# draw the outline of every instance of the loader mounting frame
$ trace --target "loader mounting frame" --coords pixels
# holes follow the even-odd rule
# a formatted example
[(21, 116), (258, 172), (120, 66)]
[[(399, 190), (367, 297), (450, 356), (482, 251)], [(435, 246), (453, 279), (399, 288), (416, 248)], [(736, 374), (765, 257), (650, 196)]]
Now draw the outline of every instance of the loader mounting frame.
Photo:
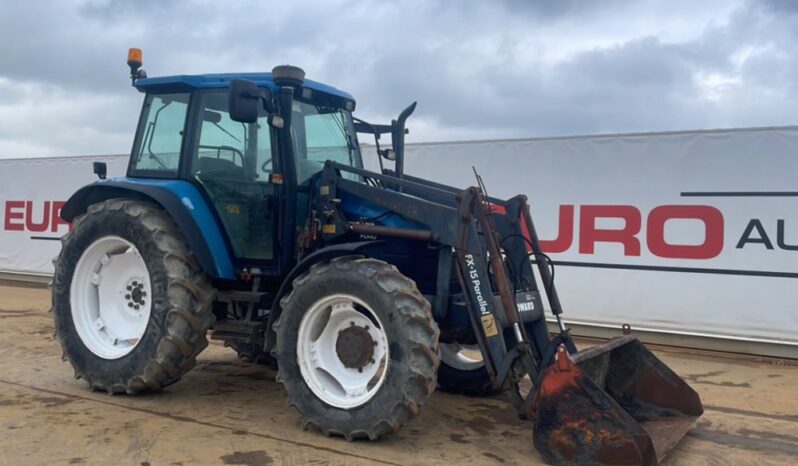
[[(579, 353), (562, 318), (562, 308), (553, 280), (553, 262), (543, 253), (526, 197), (519, 195), (505, 201), (489, 197), (478, 174), (478, 186), (460, 190), (413, 177), (376, 173), (328, 161), (320, 175), (317, 208), (322, 244), (350, 240), (346, 235), (357, 233), (427, 242), (429, 246), (454, 252), (456, 275), (465, 298), (467, 312), (493, 388), (509, 387), (510, 398), (520, 418), (535, 421), (533, 440), (538, 451), (550, 464), (625, 464), (656, 465), (692, 426), (703, 410), (698, 394), (633, 336), (625, 335)], [(420, 228), (395, 228), (350, 222), (341, 211), (341, 194), (354, 195), (418, 224)], [(542, 314), (529, 331), (520, 314), (516, 298), (518, 292), (532, 293), (543, 307), (532, 263), (536, 265), (550, 309), (558, 323), (559, 333), (550, 338)], [(438, 271), (438, 290), (444, 290), (452, 267)], [(366, 183), (349, 180), (341, 176), (342, 171), (362, 176)], [(439, 255), (439, 264), (446, 264), (445, 254)]]
[[(520, 417), (527, 418), (535, 397), (534, 389), (524, 393), (516, 388), (527, 374), (532, 386), (536, 386), (542, 369), (551, 363), (559, 346), (564, 345), (570, 353), (576, 353), (576, 348), (568, 329), (561, 320), (562, 308), (553, 282), (548, 256), (541, 254), (540, 244), (525, 195), (503, 201), (488, 197), (482, 186), (458, 190), (411, 177), (399, 178), (327, 161), (320, 180), (319, 211), (325, 214), (324, 223), (335, 227), (321, 230), (336, 232), (322, 235), (325, 242), (334, 242), (336, 238), (351, 232), (417, 240), (451, 248), (454, 252), (458, 280), (464, 293), (471, 323), (494, 389), (510, 384), (513, 402)], [(537, 267), (550, 308), (559, 322), (560, 333), (546, 342), (529, 339), (515, 301), (515, 292), (540, 293), (529, 256), (537, 255)], [(427, 225), (431, 229), (404, 229), (365, 225), (349, 222), (339, 211), (340, 193), (352, 194), (397, 213), (405, 218)], [(374, 180), (377, 187), (340, 177), (340, 172), (349, 172)], [(501, 305), (497, 305), (491, 297), (498, 293)]]

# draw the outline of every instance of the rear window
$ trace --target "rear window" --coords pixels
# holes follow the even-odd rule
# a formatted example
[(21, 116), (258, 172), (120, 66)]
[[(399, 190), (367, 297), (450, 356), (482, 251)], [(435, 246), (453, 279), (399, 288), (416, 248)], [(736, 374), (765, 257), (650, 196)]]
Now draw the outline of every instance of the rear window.
[(189, 94), (185, 93), (174, 94), (148, 95), (145, 99), (139, 131), (139, 140), (131, 161), (131, 170), (159, 172), (166, 175), (177, 175), (179, 164), (189, 99)]

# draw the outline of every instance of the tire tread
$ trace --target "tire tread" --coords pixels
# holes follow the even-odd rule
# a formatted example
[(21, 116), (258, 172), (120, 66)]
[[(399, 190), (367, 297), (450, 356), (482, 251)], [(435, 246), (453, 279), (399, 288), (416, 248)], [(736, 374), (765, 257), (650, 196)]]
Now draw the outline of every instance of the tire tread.
[[(339, 435), (350, 441), (361, 438), (375, 440), (384, 435), (397, 432), (400, 427), (418, 415), (423, 404), (436, 387), (436, 376), (438, 365), (438, 344), (439, 330), (432, 316), (430, 304), (419, 291), (414, 282), (402, 274), (395, 266), (376, 259), (352, 255), (338, 257), (312, 265), (306, 272), (293, 281), (293, 288), (280, 302), (282, 310), (288, 308), (294, 298), (297, 289), (306, 285), (312, 285), (313, 277), (319, 277), (327, 273), (348, 272), (352, 271), (372, 281), (396, 302), (402, 302), (396, 308), (400, 320), (404, 322), (405, 338), (411, 345), (403, 364), (407, 365), (410, 373), (401, 388), (401, 396), (384, 417), (372, 421), (369, 426), (358, 426), (348, 430), (339, 426), (325, 425), (317, 419), (311, 419), (307, 413), (302, 412), (301, 404), (294, 400), (288, 390), (289, 404), (297, 407), (303, 417), (303, 427), (315, 426), (325, 435)], [(278, 342), (273, 353), (274, 358), (279, 357), (276, 349), (279, 345), (281, 316), (276, 321), (273, 327), (278, 336)], [(278, 369), (277, 380), (288, 388), (282, 372)]]
[[(61, 254), (69, 246), (81, 224), (91, 216), (102, 215), (104, 211), (122, 211), (145, 228), (162, 255), (163, 266), (167, 277), (166, 293), (169, 298), (169, 307), (164, 320), (166, 326), (157, 345), (156, 356), (148, 362), (141, 372), (126, 379), (90, 380), (71, 359), (64, 337), (56, 332), (65, 356), (75, 368), (76, 377), (85, 379), (92, 390), (106, 391), (110, 394), (121, 393), (133, 394), (159, 390), (177, 381), (196, 365), (196, 357), (208, 345), (206, 334), (214, 319), (211, 305), (215, 295), (215, 290), (201, 269), (174, 221), (159, 207), (151, 203), (133, 199), (113, 198), (89, 206), (86, 212), (73, 220), (73, 230), (62, 238), (62, 251), (54, 261), (56, 269), (52, 286), (53, 294), (51, 313), (69, 312), (69, 309), (59, 309), (58, 294), (68, 289), (68, 284), (63, 282), (64, 272), (59, 270)], [(185, 322), (185, 326), (173, 325), (177, 319)]]

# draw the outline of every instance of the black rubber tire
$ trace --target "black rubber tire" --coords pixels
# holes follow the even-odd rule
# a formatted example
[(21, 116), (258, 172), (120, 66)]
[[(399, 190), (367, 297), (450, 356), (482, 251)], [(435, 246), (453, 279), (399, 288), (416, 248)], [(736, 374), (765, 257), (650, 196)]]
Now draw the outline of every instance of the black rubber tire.
[[(132, 199), (110, 199), (87, 207), (87, 212), (74, 220), (72, 231), (62, 238), (62, 251), (54, 262), (55, 270), (52, 288), (52, 314), (55, 322), (55, 334), (63, 349), (63, 359), (69, 361), (75, 370), (75, 377), (86, 381), (91, 389), (130, 394), (158, 390), (177, 381), (196, 364), (196, 357), (208, 345), (205, 333), (214, 320), (211, 305), (215, 293), (214, 289), (196, 261), (179, 229), (166, 212), (154, 204)], [(70, 308), (70, 286), (75, 267), (84, 250), (97, 239), (109, 235), (116, 235), (129, 241), (137, 247), (149, 271), (152, 288), (152, 305), (150, 319), (142, 338), (131, 352), (119, 359), (105, 359), (96, 355), (84, 345), (75, 329)]]
[[(418, 415), (421, 407), (436, 387), (439, 330), (432, 316), (430, 306), (418, 290), (414, 282), (403, 275), (393, 266), (379, 260), (357, 256), (346, 256), (315, 264), (305, 273), (294, 280), (291, 292), (280, 301), (282, 313), (274, 326), (277, 337), (274, 352), (279, 368), (277, 378), (285, 387), (291, 405), (297, 408), (304, 418), (303, 427), (316, 426), (326, 435), (340, 435), (351, 441), (358, 438), (376, 439), (383, 435), (398, 431), (400, 427)], [(347, 410), (328, 405), (315, 396), (304, 381), (297, 359), (297, 345), (298, 331), (303, 315), (313, 303), (332, 293), (347, 293), (365, 301), (384, 325), (390, 350), (386, 379), (373, 397), (363, 405)]]
[[(476, 397), (491, 396), (504, 392), (510, 388), (507, 384), (498, 389), (492, 388), (490, 378), (487, 370), (484, 366), (471, 370), (466, 370), (458, 369), (449, 365), (442, 357), (438, 373), (438, 385), (441, 390), (451, 393), (459, 394)], [(525, 324), (526, 332), (530, 338), (534, 338), (536, 322)], [(505, 338), (509, 339), (510, 335), (505, 332)]]
[(448, 365), (442, 359), (437, 374), (438, 386), (442, 391), (470, 396), (479, 397), (493, 395), (503, 392), (503, 389), (492, 389), (489, 375), (484, 365), (476, 369), (470, 370), (464, 370)]

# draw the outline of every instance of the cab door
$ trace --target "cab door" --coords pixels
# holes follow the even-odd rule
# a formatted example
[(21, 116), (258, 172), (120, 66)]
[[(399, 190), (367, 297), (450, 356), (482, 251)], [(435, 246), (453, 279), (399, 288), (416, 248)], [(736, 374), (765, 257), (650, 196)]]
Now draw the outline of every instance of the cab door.
[(274, 155), (273, 135), (265, 114), (254, 123), (242, 123), (233, 121), (229, 115), (227, 90), (202, 91), (197, 97), (195, 110), (196, 128), (189, 172), (190, 177), (202, 186), (212, 203), (226, 231), (235, 256), (248, 262), (256, 261), (268, 267), (277, 260), (277, 255), (275, 235), (277, 230), (277, 186), (270, 183), (270, 176), (274, 170), (277, 159)]

